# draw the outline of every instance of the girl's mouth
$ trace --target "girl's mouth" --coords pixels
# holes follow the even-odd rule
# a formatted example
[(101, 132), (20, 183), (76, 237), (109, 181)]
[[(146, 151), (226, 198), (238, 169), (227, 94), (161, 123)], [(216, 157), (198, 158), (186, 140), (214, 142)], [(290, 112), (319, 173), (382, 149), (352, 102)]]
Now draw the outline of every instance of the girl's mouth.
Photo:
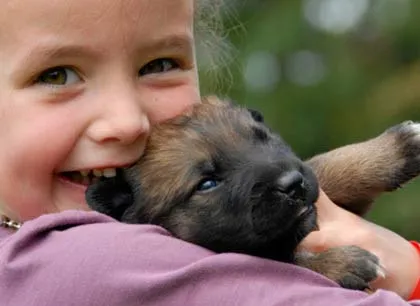
[(109, 168), (105, 169), (94, 169), (90, 170), (70, 171), (61, 172), (58, 174), (60, 178), (75, 184), (87, 186), (98, 181), (101, 177), (110, 178), (115, 177), (120, 170), (121, 169), (115, 168)]

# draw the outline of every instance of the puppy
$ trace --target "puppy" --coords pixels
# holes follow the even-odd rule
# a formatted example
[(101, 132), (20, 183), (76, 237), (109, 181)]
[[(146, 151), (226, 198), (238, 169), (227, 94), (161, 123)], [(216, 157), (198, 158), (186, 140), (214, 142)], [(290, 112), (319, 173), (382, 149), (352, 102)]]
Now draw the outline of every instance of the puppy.
[(336, 203), (355, 213), (364, 214), (376, 196), (385, 191), (391, 191), (420, 173), (420, 164), (417, 160), (420, 153), (420, 125), (410, 122), (403, 123), (389, 129), (379, 136), (365, 142), (344, 147), (316, 156), (306, 162), (301, 161), (282, 138), (268, 128), (259, 112), (241, 107), (214, 97), (210, 97), (194, 107), (190, 114), (180, 116), (157, 126), (153, 130), (143, 157), (132, 167), (118, 171), (117, 177), (100, 180), (88, 188), (86, 198), (91, 208), (126, 223), (155, 224), (164, 227), (176, 237), (202, 246), (217, 252), (237, 252), (295, 264), (311, 269), (326, 276), (346, 288), (364, 290), (369, 289), (369, 283), (382, 274), (377, 256), (356, 246), (337, 247), (320, 253), (297, 252), (296, 247), (310, 232), (317, 229), (315, 201), (318, 197), (319, 184)]

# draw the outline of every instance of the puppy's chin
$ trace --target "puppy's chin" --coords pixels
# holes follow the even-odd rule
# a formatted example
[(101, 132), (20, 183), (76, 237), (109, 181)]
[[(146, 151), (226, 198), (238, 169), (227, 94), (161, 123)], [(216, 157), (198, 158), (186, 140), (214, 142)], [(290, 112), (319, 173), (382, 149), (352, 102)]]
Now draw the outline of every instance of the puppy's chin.
[(318, 230), (317, 217), (317, 213), (315, 205), (311, 205), (304, 213), (297, 218), (292, 226), (289, 231), (290, 237), (294, 237), (295, 247), (308, 235), (312, 232)]
[(294, 262), (294, 255), (297, 247), (304, 238), (312, 232), (318, 229), (317, 222), (317, 216), (316, 209), (314, 208), (308, 211), (305, 215), (294, 219), (289, 227), (281, 232), (273, 233), (268, 233), (270, 240), (266, 240), (255, 249), (254, 250), (254, 255), (284, 262)]

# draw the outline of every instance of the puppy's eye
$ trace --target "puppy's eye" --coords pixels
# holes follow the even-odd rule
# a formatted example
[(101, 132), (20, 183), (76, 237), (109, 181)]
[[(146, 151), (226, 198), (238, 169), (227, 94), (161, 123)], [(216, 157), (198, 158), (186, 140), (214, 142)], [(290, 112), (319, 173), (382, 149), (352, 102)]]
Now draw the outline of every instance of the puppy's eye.
[(267, 141), (269, 138), (269, 136), (267, 132), (263, 129), (259, 127), (253, 127), (252, 130), (254, 134), (254, 136), (257, 140), (262, 141)]
[(205, 191), (209, 191), (219, 186), (219, 181), (218, 181), (214, 179), (204, 179), (199, 183), (197, 187), (197, 191), (201, 191), (201, 192)]

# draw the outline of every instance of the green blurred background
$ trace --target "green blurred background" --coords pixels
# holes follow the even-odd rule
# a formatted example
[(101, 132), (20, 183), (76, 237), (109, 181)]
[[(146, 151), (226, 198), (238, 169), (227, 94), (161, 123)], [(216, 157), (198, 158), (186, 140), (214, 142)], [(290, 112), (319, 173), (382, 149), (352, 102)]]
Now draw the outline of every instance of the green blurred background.
[[(227, 95), (238, 102), (261, 110), (270, 126), (280, 133), (292, 146), (297, 153), (303, 158), (343, 145), (364, 140), (377, 135), (390, 126), (407, 119), (420, 120), (420, 1), (405, 0), (229, 0), (225, 16), (227, 39), (234, 47), (231, 59), (225, 62), (226, 66), (217, 88), (219, 93)], [(381, 196), (368, 216), (370, 220), (387, 227), (410, 239), (420, 239), (420, 179), (416, 179), (397, 191)], [(204, 93), (214, 91), (214, 79), (204, 72), (201, 77)], [(226, 52), (226, 49), (216, 50), (214, 52)]]

